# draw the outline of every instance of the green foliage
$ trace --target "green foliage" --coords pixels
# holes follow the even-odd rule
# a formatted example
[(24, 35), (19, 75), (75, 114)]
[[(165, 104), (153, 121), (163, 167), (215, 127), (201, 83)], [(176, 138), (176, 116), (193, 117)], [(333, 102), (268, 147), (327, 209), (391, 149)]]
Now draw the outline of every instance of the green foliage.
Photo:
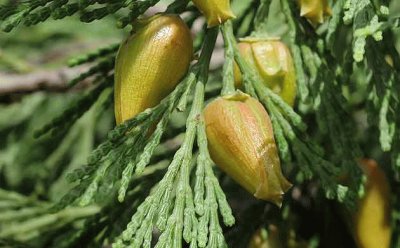
[[(3, 21), (2, 28), (4, 31), (8, 32), (20, 24), (31, 26), (45, 21), (51, 17), (54, 19), (61, 19), (79, 13), (81, 22), (91, 22), (113, 14), (122, 9), (130, 8), (134, 10), (130, 13), (130, 17), (135, 18), (141, 14), (150, 7), (159, 1), (146, 1), (138, 2), (130, 0), (120, 1), (85, 0), (71, 3), (67, 0), (53, 0), (49, 1), (45, 0), (28, 0), (19, 4), (15, 4), (11, 2), (2, 6), (0, 13), (0, 20)], [(121, 17), (121, 21), (124, 22), (126, 16)], [(99, 3), (103, 6), (98, 6)]]
[[(68, 63), (69, 67), (88, 66), (87, 70), (69, 82), (70, 92), (63, 94), (37, 93), (21, 97), (21, 102), (0, 106), (0, 240), (5, 246), (62, 247), (187, 247), (246, 247), (251, 236), (260, 227), (279, 226), (286, 246), (301, 239), (313, 247), (327, 245), (326, 235), (347, 235), (345, 220), (335, 222), (331, 219), (344, 219), (343, 212), (355, 210), (358, 196), (363, 192), (363, 177), (357, 165), (357, 158), (372, 157), (381, 162), (391, 184), (393, 193), (393, 247), (398, 246), (400, 233), (399, 194), (400, 148), (399, 85), (400, 57), (395, 45), (399, 39), (399, 15), (392, 15), (389, 1), (355, 0), (331, 0), (332, 16), (318, 27), (313, 27), (302, 15), (295, 1), (286, 0), (232, 1), (237, 18), (212, 29), (196, 27), (202, 14), (186, 0), (176, 0), (166, 7), (167, 13), (185, 13), (185, 21), (196, 33), (195, 50), (200, 51), (189, 71), (174, 90), (158, 104), (117, 126), (112, 127), (113, 75), (114, 61), (119, 44), (112, 43), (71, 59)], [(233, 72), (234, 62), (238, 65), (243, 77), (244, 91), (259, 100), (269, 113), (284, 172), (295, 186), (285, 197), (282, 212), (268, 203), (254, 200), (215, 167), (209, 155), (202, 112), (206, 100), (235, 91)], [(0, 1), (0, 23), (3, 30), (9, 32), (18, 26), (30, 26), (75, 15), (83, 23), (105, 18), (123, 29), (160, 1), (156, 0), (133, 1), (97, 0), (27, 0), (23, 1)], [(280, 36), (290, 49), (294, 60), (298, 89), (298, 102), (294, 108), (288, 105), (275, 93), (264, 85), (252, 66), (242, 58), (236, 46), (237, 39), (245, 36), (264, 37)], [(223, 66), (209, 71), (212, 51), (219, 49), (218, 32), (222, 33), (225, 54)], [(342, 225), (338, 230), (310, 227), (309, 216), (316, 216), (324, 222)], [(312, 235), (302, 236), (301, 230), (305, 225)], [(338, 245), (354, 246), (350, 237), (345, 244)], [(79, 86), (90, 84), (87, 90), (82, 91)], [(7, 48), (13, 46), (12, 42), (7, 42)]]

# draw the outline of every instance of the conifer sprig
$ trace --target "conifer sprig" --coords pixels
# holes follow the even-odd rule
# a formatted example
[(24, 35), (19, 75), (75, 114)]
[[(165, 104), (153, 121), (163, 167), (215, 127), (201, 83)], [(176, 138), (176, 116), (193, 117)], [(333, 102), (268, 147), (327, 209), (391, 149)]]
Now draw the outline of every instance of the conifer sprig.
[(296, 12), (293, 9), (295, 8), (292, 2), (287, 0), (280, 0), (280, 4), (282, 11), (285, 16), (289, 29), (288, 34), (289, 42), (289, 46), (293, 57), (296, 73), (298, 89), (299, 97), (302, 102), (306, 102), (308, 98), (309, 92), (309, 87), (306, 75), (304, 69), (304, 61), (301, 55), (301, 51), (299, 46), (301, 36), (299, 28), (300, 23), (295, 21)]
[(35, 132), (34, 135), (37, 138), (49, 132), (51, 132), (53, 136), (58, 133), (63, 132), (67, 130), (85, 113), (91, 108), (98, 99), (101, 94), (106, 91), (106, 89), (110, 87), (110, 83), (113, 79), (113, 76), (109, 76), (98, 82), (100, 84), (92, 90), (88, 92), (81, 97), (76, 101), (71, 104), (67, 109), (58, 116), (53, 119)]
[[(208, 154), (206, 137), (201, 113), (204, 100), (204, 85), (207, 81), (208, 67), (218, 30), (214, 28), (207, 32), (202, 54), (196, 67), (198, 71), (193, 103), (186, 124), (186, 134), (180, 149), (176, 152), (166, 174), (153, 191), (139, 207), (126, 229), (116, 241), (115, 247), (137, 246), (150, 247), (152, 236), (152, 230), (156, 227), (162, 232), (155, 247), (182, 247), (182, 238), (193, 247), (218, 246), (222, 247), (226, 246), (218, 218), (218, 206), (226, 225), (231, 225), (235, 222), (224, 195), (211, 169), (211, 161)], [(196, 193), (193, 197), (190, 181), (191, 167), (196, 163), (193, 154), (193, 148), (196, 137), (200, 148), (196, 166)]]
[[(107, 184), (105, 178), (108, 178), (110, 171), (116, 171), (117, 180), (121, 179), (118, 197), (120, 201), (124, 201), (124, 196), (134, 171), (136, 174), (140, 174), (144, 167), (148, 164), (153, 153), (160, 141), (169, 119), (170, 114), (174, 111), (183, 95), (188, 93), (187, 89), (192, 87), (197, 71), (206, 71), (200, 64), (193, 67), (184, 80), (177, 86), (175, 90), (158, 105), (151, 109), (146, 110), (134, 118), (123, 123), (110, 132), (107, 140), (98, 146), (91, 155), (88, 160), (89, 167), (86, 173), (81, 174), (83, 182), (79, 192), (74, 199), (67, 200), (82, 205), (86, 205), (94, 201), (99, 189), (102, 185)], [(154, 132), (150, 137), (146, 137), (152, 125), (158, 121), (158, 124)], [(74, 180), (80, 179), (75, 177), (75, 173)], [(204, 74), (209, 72), (207, 70)]]
[(117, 44), (112, 44), (89, 53), (72, 59), (68, 61), (68, 66), (72, 67), (95, 61), (99, 58), (110, 55), (114, 53), (118, 50), (119, 46), (118, 42)]
[[(0, 221), (0, 238), (9, 238), (21, 241), (29, 240), (51, 231), (58, 227), (61, 227), (69, 224), (79, 219), (85, 218), (98, 212), (99, 208), (95, 206), (88, 206), (83, 208), (75, 207), (67, 208), (54, 214), (51, 210), (51, 203), (49, 202), (39, 201), (10, 191), (0, 190), (0, 203), (2, 206)], [(14, 205), (5, 206), (5, 205), (1, 203), (9, 201), (9, 200), (13, 200)]]
[[(343, 20), (345, 24), (352, 25), (353, 39), (353, 57), (355, 62), (360, 62), (366, 59), (366, 68), (372, 72), (372, 76), (368, 83), (368, 96), (367, 96), (369, 120), (371, 124), (379, 127), (380, 136), (379, 140), (382, 150), (387, 152), (392, 151), (392, 160), (393, 170), (397, 172), (400, 165), (399, 157), (395, 155), (400, 151), (398, 146), (400, 121), (397, 114), (400, 110), (399, 96), (399, 88), (397, 82), (400, 78), (400, 67), (398, 55), (395, 51), (393, 38), (389, 29), (399, 27), (399, 22), (398, 17), (390, 18), (387, 6), (382, 5), (377, 8), (374, 2), (367, 0), (358, 2), (358, 1), (347, 0), (343, 6), (344, 12)], [(387, 55), (392, 54), (393, 56)]]
[(356, 164), (356, 160), (361, 154), (358, 144), (352, 139), (348, 139), (348, 136), (355, 133), (354, 123), (347, 112), (346, 108), (348, 104), (343, 96), (341, 86), (346, 79), (342, 77), (340, 71), (347, 70), (347, 64), (338, 62), (337, 54), (332, 51), (333, 56), (328, 59), (326, 49), (333, 49), (334, 40), (330, 37), (336, 33), (336, 30), (341, 20), (340, 16), (343, 14), (343, 9), (338, 8), (344, 4), (342, 1), (335, 2), (333, 16), (328, 25), (328, 30), (326, 30), (325, 43), (322, 39), (318, 39), (318, 33), (312, 34), (304, 21), (303, 21), (294, 5), (285, 0), (281, 0), (281, 5), (289, 26), (289, 35), (293, 44), (292, 51), (294, 58), (296, 67), (301, 69), (301, 73), (297, 72), (298, 82), (302, 81), (302, 77), (307, 78), (306, 84), (308, 98), (304, 103), (312, 103), (311, 107), (316, 115), (316, 119), (322, 135), (329, 135), (324, 137), (331, 139), (331, 148), (334, 152), (327, 159), (332, 161), (339, 168), (351, 174), (353, 178), (351, 187), (353, 192), (357, 192), (360, 185), (360, 171)]
[[(109, 0), (81, 0), (77, 1), (61, 0), (38, 0), (27, 0), (17, 4), (10, 3), (10, 4), (0, 6), (0, 23), (1, 27), (5, 32), (9, 32), (20, 24), (24, 24), (26, 26), (32, 26), (45, 21), (51, 17), (54, 19), (60, 19), (79, 13), (81, 22), (91, 22), (113, 14), (122, 9), (130, 9), (128, 16), (121, 18), (119, 26), (122, 28), (126, 26), (129, 22), (145, 12), (148, 8), (159, 2), (159, 0), (149, 0), (141, 1), (125, 0), (121, 1)], [(99, 5), (103, 5), (100, 7), (96, 7)]]

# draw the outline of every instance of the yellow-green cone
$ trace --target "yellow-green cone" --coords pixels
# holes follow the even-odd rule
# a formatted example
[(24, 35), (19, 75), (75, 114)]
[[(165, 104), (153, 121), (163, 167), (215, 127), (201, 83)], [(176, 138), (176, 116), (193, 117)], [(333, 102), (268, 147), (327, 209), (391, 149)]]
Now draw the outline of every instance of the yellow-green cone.
[[(266, 86), (282, 97), (283, 100), (291, 106), (293, 107), (296, 96), (297, 85), (296, 82), (296, 77), (294, 65), (292, 57), (288, 48), (284, 43), (278, 40), (267, 40), (247, 38), (242, 40), (238, 45), (238, 48), (241, 54), (246, 60), (246, 61), (254, 66)], [(241, 74), (237, 65), (235, 65), (234, 71), (236, 87), (240, 87), (242, 83)]]
[(332, 14), (327, 0), (298, 0), (298, 2), (300, 6), (300, 15), (305, 17), (313, 26), (316, 26), (324, 22), (324, 17), (329, 16)]
[(215, 163), (238, 183), (257, 198), (269, 201), (281, 207), (283, 194), (292, 186), (282, 175), (278, 153), (274, 138), (272, 126), (268, 113), (258, 101), (250, 96), (239, 91), (232, 95), (220, 97), (208, 104), (204, 111), (207, 138), (211, 157)]
[(180, 17), (176, 15), (157, 15), (140, 21), (134, 24), (134, 33), (121, 45), (116, 59), (115, 72), (115, 117), (118, 125), (128, 119), (132, 118), (141, 112), (148, 108), (156, 106), (160, 101), (172, 91), (186, 73), (193, 55), (193, 47), (190, 31), (186, 25)]
[(231, 9), (229, 0), (192, 0), (193, 4), (201, 11), (206, 18), (208, 26), (208, 27), (212, 27), (221, 24), (230, 19), (235, 17)]
[(391, 211), (390, 202), (390, 190), (388, 181), (383, 171), (374, 160), (366, 159), (361, 160), (361, 166), (367, 178), (365, 186), (365, 194), (362, 199), (360, 199), (355, 217), (355, 235), (358, 248), (374, 248), (378, 247), (383, 248), (389, 248), (391, 240), (391, 230), (390, 215)]

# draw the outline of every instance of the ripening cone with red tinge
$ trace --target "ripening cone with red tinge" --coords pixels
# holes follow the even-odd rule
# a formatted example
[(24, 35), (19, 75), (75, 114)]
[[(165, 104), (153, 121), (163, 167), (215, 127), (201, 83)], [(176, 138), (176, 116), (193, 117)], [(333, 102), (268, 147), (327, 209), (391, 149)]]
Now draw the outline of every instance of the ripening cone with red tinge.
[(190, 30), (179, 16), (173, 15), (163, 14), (140, 20), (133, 24), (134, 32), (120, 47), (117, 55), (115, 69), (115, 89), (114, 94), (116, 123), (119, 124), (135, 116), (146, 109), (155, 106), (172, 91), (186, 73), (189, 67), (193, 54), (193, 45)]
[[(239, 51), (243, 58), (254, 67), (265, 85), (277, 94), (281, 96), (283, 100), (291, 106), (293, 106), (295, 101), (297, 88), (295, 68), (289, 48), (282, 42), (278, 40), (266, 40), (250, 38), (244, 38), (238, 45)], [(241, 73), (236, 63), (234, 68), (235, 84), (236, 87), (241, 87), (242, 81)]]
[(300, 15), (305, 17), (313, 26), (316, 26), (324, 22), (324, 17), (332, 15), (332, 13), (327, 0), (298, 0), (298, 2), (300, 6)]
[(198, 8), (200, 12), (202, 12), (206, 19), (209, 28), (223, 23), (230, 19), (235, 18), (235, 16), (232, 11), (230, 5), (230, 0), (192, 0), (193, 4)]
[(355, 235), (358, 248), (389, 248), (390, 246), (392, 229), (391, 231), (390, 216), (391, 212), (390, 201), (390, 190), (388, 180), (383, 171), (374, 160), (368, 159), (363, 159), (360, 164), (363, 171), (367, 178), (365, 186), (365, 194), (362, 199), (360, 199), (355, 217)]
[(269, 201), (281, 207), (283, 194), (292, 186), (284, 177), (281, 171), (280, 162), (270, 119), (264, 107), (255, 99), (244, 93), (239, 91), (234, 94), (220, 97), (208, 104), (204, 111), (204, 116), (209, 149), (211, 157), (218, 167), (224, 171), (238, 183), (257, 198)]

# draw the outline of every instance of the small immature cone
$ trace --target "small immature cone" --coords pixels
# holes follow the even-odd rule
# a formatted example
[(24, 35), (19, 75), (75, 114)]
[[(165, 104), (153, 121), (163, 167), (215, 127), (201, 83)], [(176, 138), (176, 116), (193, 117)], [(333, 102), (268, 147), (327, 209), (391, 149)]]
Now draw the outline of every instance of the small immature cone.
[(385, 60), (389, 66), (393, 68), (394, 66), (394, 62), (392, 56), (388, 54), (387, 53), (384, 57)]
[(160, 101), (172, 91), (186, 73), (189, 67), (193, 54), (193, 45), (190, 30), (179, 16), (175, 15), (157, 15), (146, 19), (137, 21), (134, 25), (135, 32), (125, 41), (121, 45), (116, 59), (115, 70), (115, 117), (118, 125), (128, 119), (132, 118), (141, 112), (148, 108), (156, 106)]
[[(243, 40), (237, 45), (241, 55), (245, 58), (247, 62), (254, 66), (259, 74), (265, 85), (281, 96), (283, 100), (291, 106), (293, 107), (296, 96), (296, 75), (293, 60), (288, 47), (282, 42), (278, 40), (263, 40), (251, 38), (243, 39)], [(235, 85), (240, 86), (242, 82), (240, 70), (236, 64), (234, 69), (235, 81)]]
[(258, 101), (248, 95), (239, 91), (232, 95), (220, 97), (208, 104), (204, 111), (207, 138), (211, 157), (215, 163), (238, 183), (257, 198), (269, 201), (281, 207), (283, 194), (292, 186), (281, 173), (280, 162), (274, 138), (272, 126), (268, 113)]
[(230, 5), (230, 0), (192, 0), (193, 4), (201, 11), (206, 18), (208, 26), (208, 27), (212, 27), (223, 23), (228, 20), (232, 18), (236, 18), (232, 11)]
[(383, 171), (379, 167), (375, 160), (368, 159), (363, 159), (361, 162), (361, 166), (367, 178), (364, 197), (360, 199), (355, 217), (355, 235), (358, 248), (389, 248), (391, 240), (391, 233), (390, 216), (391, 212), (390, 201), (390, 188), (386, 177)]
[(324, 22), (324, 17), (326, 16), (330, 16), (332, 13), (327, 0), (298, 0), (298, 2), (300, 6), (300, 11), (301, 11), (300, 15), (305, 17), (314, 27)]

